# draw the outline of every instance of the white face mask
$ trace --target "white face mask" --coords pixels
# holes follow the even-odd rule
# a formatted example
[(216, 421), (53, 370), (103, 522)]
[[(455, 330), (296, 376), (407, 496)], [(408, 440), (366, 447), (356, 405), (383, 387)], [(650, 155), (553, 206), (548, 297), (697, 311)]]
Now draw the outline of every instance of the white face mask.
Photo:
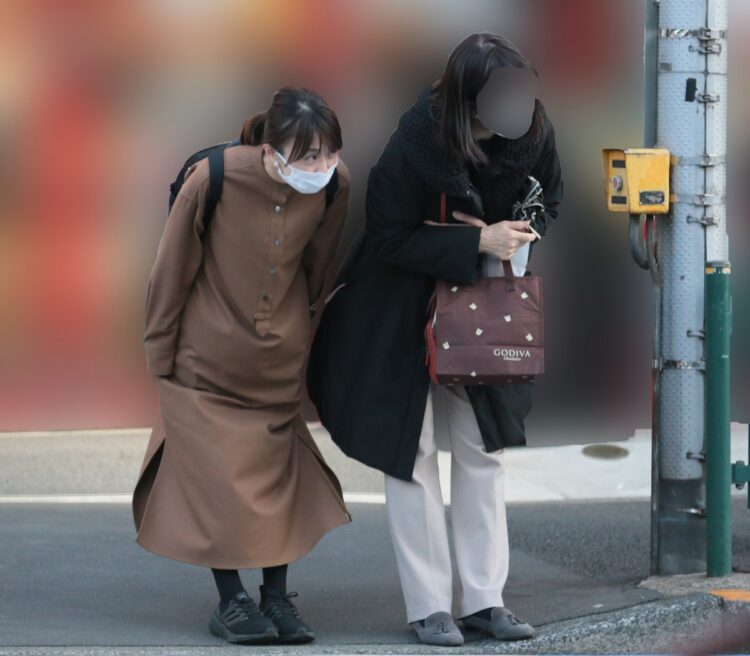
[(318, 192), (326, 186), (330, 180), (337, 165), (338, 161), (325, 171), (319, 172), (306, 171), (295, 167), (288, 163), (284, 157), (279, 152), (274, 149), (274, 151), (289, 168), (291, 172), (286, 175), (279, 164), (274, 160), (277, 172), (284, 181), (297, 191), (304, 194), (310, 194)]

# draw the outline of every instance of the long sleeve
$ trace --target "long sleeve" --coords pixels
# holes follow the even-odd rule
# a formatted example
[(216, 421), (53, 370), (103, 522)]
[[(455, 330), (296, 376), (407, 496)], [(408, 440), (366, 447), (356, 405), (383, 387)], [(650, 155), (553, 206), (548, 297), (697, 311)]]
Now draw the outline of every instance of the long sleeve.
[(538, 231), (540, 235), (544, 236), (550, 224), (558, 217), (558, 206), (563, 196), (563, 183), (560, 163), (557, 151), (554, 128), (550, 125), (550, 130), (546, 143), (538, 160), (531, 173), (541, 184), (543, 192), (543, 201), (545, 212), (538, 216), (532, 225)]
[(328, 282), (328, 275), (332, 268), (341, 239), (347, 216), (350, 187), (348, 168), (340, 161), (338, 168), (339, 186), (330, 205), (325, 211), (322, 219), (309, 243), (305, 248), (302, 261), (307, 280), (311, 311), (315, 311)]
[(432, 276), (462, 283), (474, 283), (478, 275), (479, 242), (481, 229), (475, 226), (459, 225), (432, 226), (424, 223), (422, 188), (422, 181), (407, 163), (397, 141), (392, 137), (369, 175), (366, 202), (366, 230), (379, 258), (391, 264)]
[[(197, 194), (195, 179), (190, 184), (186, 181), (176, 198), (168, 218), (158, 247), (155, 261), (147, 283), (144, 334), (144, 344), (149, 372), (156, 376), (167, 376), (172, 372), (182, 310), (188, 297), (194, 280), (202, 261), (203, 251), (201, 237), (203, 230), (203, 194)], [(195, 172), (191, 177), (198, 178)]]

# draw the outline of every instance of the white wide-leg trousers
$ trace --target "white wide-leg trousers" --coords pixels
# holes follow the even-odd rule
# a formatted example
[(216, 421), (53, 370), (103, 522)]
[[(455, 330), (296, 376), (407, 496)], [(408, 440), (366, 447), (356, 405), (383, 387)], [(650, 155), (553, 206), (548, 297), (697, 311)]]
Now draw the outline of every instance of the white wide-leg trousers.
[(412, 481), (406, 481), (385, 475), (386, 510), (407, 612), (407, 622), (413, 622), (439, 611), (452, 612), (452, 572), (444, 505), (439, 482), (437, 448), (451, 451), (451, 523), (459, 581), (456, 617), (462, 617), (488, 607), (503, 606), (502, 593), (508, 575), (509, 549), (504, 493), (505, 475), (502, 450), (489, 453), (485, 450), (475, 415), (464, 386), (438, 386), (431, 383), (423, 423)]

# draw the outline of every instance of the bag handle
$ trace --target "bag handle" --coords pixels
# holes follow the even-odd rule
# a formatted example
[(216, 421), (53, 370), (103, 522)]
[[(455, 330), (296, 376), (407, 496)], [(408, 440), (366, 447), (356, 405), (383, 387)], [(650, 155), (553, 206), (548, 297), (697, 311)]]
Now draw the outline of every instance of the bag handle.
[(515, 279), (514, 274), (510, 260), (502, 260), (505, 275), (506, 285), (506, 291), (515, 291)]
[[(431, 318), (434, 314), (437, 292), (437, 283), (433, 289), (427, 304), (426, 315)], [(446, 224), (446, 194), (441, 192), (440, 205), (440, 224)]]

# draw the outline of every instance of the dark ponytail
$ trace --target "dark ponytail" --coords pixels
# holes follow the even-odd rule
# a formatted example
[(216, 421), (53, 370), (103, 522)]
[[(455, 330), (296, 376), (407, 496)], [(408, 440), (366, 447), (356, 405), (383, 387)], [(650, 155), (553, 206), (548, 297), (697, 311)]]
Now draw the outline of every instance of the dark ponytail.
[(255, 113), (243, 123), (240, 138), (241, 143), (247, 145), (258, 145), (263, 142), (263, 138), (266, 116), (266, 111)]
[(319, 95), (305, 88), (285, 87), (274, 93), (272, 103), (268, 111), (256, 113), (244, 122), (241, 132), (240, 139), (242, 144), (257, 145), (267, 143), (280, 152), (286, 141), (293, 140), (288, 160), (293, 161), (303, 156), (309, 149), (316, 134), (320, 137), (321, 147), (326, 146), (331, 153), (342, 148), (342, 141), (340, 125), (336, 115)]

